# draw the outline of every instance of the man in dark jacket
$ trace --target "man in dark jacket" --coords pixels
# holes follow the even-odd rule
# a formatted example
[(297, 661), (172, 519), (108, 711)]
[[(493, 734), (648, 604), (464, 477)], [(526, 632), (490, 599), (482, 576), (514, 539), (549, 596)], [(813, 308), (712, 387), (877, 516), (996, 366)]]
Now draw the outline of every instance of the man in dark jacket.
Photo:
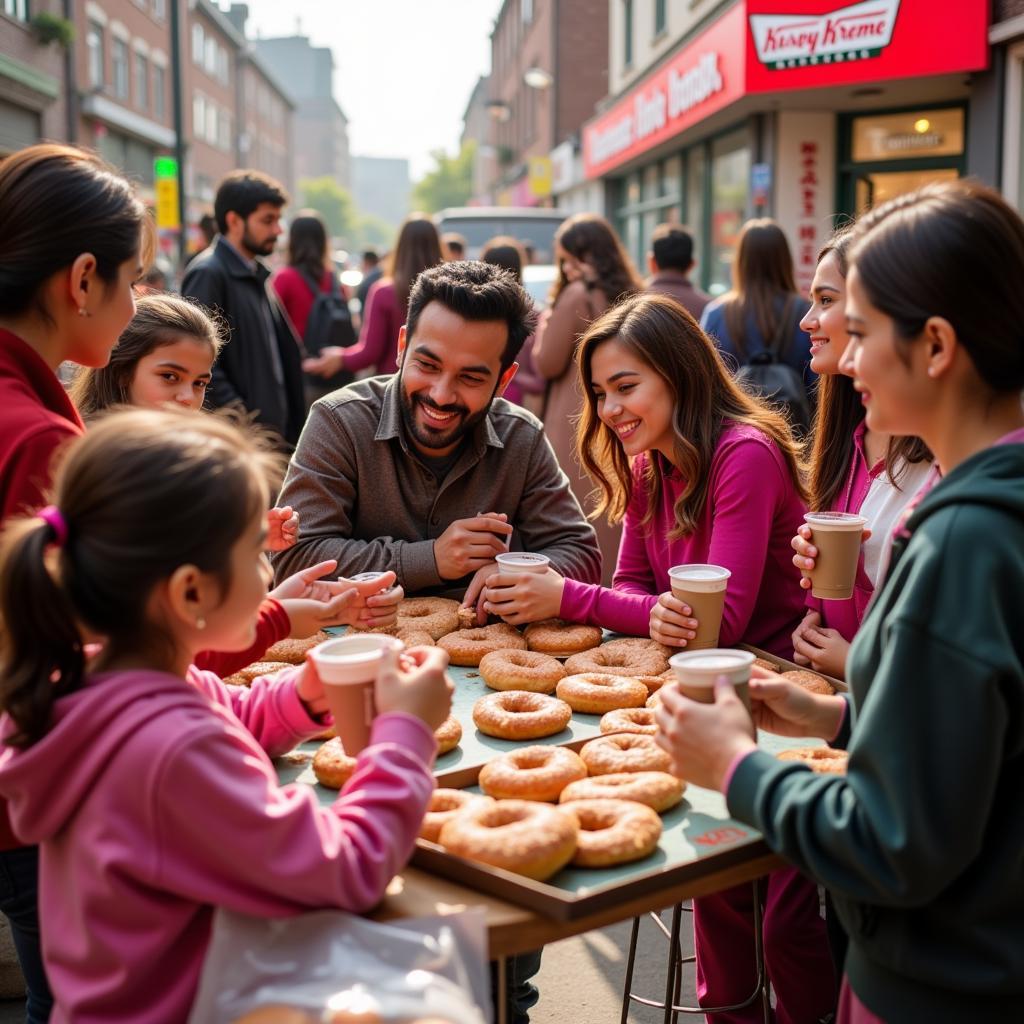
[(693, 251), (693, 238), (685, 228), (672, 224), (663, 224), (656, 227), (652, 235), (651, 249), (648, 254), (648, 265), (651, 276), (646, 285), (646, 291), (664, 294), (674, 299), (698, 321), (705, 307), (710, 300), (710, 296), (692, 284), (688, 277), (694, 266)]
[(258, 422), (276, 431), (290, 448), (297, 440), (306, 415), (300, 349), (267, 282), (271, 272), (259, 258), (271, 254), (281, 233), (281, 211), (289, 198), (276, 181), (253, 170), (234, 171), (220, 182), (215, 201), (215, 215), (220, 234), (187, 268), (181, 291), (223, 317), (228, 328), (226, 342), (218, 359), (207, 398), (214, 407), (238, 405), (255, 414)]

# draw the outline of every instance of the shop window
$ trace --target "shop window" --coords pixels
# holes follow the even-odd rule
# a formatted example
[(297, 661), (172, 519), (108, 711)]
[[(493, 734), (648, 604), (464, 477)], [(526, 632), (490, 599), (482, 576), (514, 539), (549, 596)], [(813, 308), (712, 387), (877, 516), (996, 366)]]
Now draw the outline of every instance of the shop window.
[(722, 294), (731, 287), (731, 266), (741, 228), (748, 215), (751, 156), (746, 130), (720, 137), (712, 142), (710, 168), (711, 182), (710, 239), (708, 264), (706, 270), (709, 291), (714, 295)]
[(954, 155), (960, 155), (964, 149), (964, 111), (961, 107), (942, 110), (926, 110), (874, 116), (858, 117), (853, 120), (851, 156), (855, 162), (874, 162)]
[(704, 241), (704, 199), (706, 156), (706, 146), (698, 145), (691, 148), (686, 155), (686, 193), (684, 199), (683, 221), (690, 226), (694, 242), (694, 259), (697, 264), (699, 277), (706, 282), (706, 273), (703, 263)]
[(89, 84), (94, 88), (98, 89), (103, 87), (105, 79), (104, 30), (102, 25), (89, 21), (86, 38)]

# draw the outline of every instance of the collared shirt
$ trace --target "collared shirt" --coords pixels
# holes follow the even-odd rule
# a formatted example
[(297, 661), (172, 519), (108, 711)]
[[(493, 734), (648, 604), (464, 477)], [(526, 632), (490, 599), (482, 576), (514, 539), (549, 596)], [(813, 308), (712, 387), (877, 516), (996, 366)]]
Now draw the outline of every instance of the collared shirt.
[(412, 445), (402, 424), (397, 375), (361, 380), (315, 402), (291, 463), (279, 500), (298, 511), (303, 528), (296, 546), (273, 557), (278, 579), (322, 560), (337, 559), (340, 576), (373, 570), (393, 570), (408, 594), (422, 592), (461, 597), (469, 580), (441, 580), (434, 560), (433, 543), (455, 521), (488, 512), (504, 512), (513, 526), (510, 549), (545, 553), (560, 574), (590, 583), (600, 580), (600, 556), (593, 528), (587, 523), (536, 417), (499, 397), (472, 431), (448, 472), (440, 479)]
[(692, 284), (686, 275), (678, 270), (661, 270), (648, 281), (646, 287), (646, 292), (663, 294), (674, 299), (699, 322), (705, 308), (712, 299), (709, 295)]

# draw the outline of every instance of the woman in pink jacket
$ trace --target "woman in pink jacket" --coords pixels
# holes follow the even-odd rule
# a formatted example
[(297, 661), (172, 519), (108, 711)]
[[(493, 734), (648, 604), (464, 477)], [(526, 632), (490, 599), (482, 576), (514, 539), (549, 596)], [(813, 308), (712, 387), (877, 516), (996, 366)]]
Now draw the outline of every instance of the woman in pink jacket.
[[(485, 609), (515, 624), (556, 615), (635, 635), (647, 633), (670, 646), (684, 647), (694, 636), (698, 620), (669, 591), (668, 568), (681, 563), (713, 563), (731, 570), (720, 636), (723, 646), (745, 641), (778, 654), (788, 653), (789, 637), (803, 610), (799, 589), (794, 585), (789, 541), (805, 510), (797, 446), (783, 417), (738, 388), (711, 341), (673, 299), (643, 294), (626, 300), (595, 321), (581, 339), (576, 357), (584, 404), (578, 432), (579, 460), (600, 486), (603, 498), (597, 510), (623, 522), (623, 536), (612, 588), (565, 579), (556, 573), (491, 576), (485, 590)], [(837, 988), (815, 887), (795, 871), (783, 868), (768, 877), (764, 922), (765, 958), (778, 1001), (777, 1020), (788, 1024), (818, 1020), (833, 1010)], [(740, 1003), (754, 989), (754, 941), (751, 888), (744, 885), (693, 901), (699, 1001), (708, 1007)], [(725, 1015), (708, 1015), (717, 1023), (761, 1020), (759, 1006)]]
[(812, 306), (799, 325), (811, 337), (811, 370), (819, 375), (817, 408), (814, 421), (809, 484), (811, 509), (862, 514), (868, 521), (853, 597), (842, 602), (811, 597), (809, 571), (815, 567), (812, 529), (804, 523), (792, 540), (794, 564), (804, 573), (801, 584), (807, 591), (807, 612), (792, 636), (794, 659), (840, 679), (845, 678), (845, 659), (885, 565), (891, 533), (907, 505), (934, 470), (931, 453), (920, 439), (909, 437), (898, 438), (867, 429), (861, 396), (854, 390), (852, 378), (839, 367), (849, 342), (845, 318), (847, 255), (852, 233), (849, 227), (838, 232), (821, 251), (811, 291)]
[[(270, 572), (264, 553), (270, 458), (236, 428), (216, 418), (138, 409), (107, 418), (71, 447), (57, 474), (53, 506), (7, 527), (0, 563), (0, 608), (7, 639), (1, 666), (0, 791), (10, 802), (12, 825), (22, 841), (39, 843), (44, 958), (55, 999), (54, 1022), (158, 1022), (185, 1020), (194, 997), (215, 906), (275, 917), (321, 907), (363, 911), (374, 905), (410, 853), (433, 786), (434, 729), (447, 714), (451, 696), (442, 653), (415, 648), (406, 666), (387, 665), (377, 684), (378, 718), (355, 772), (333, 805), (321, 808), (311, 788), (278, 785), (271, 759), (324, 729), (324, 688), (309, 665), (255, 681), (251, 689), (229, 687), (193, 665), (200, 649), (240, 650), (250, 646)], [(106, 637), (104, 649), (87, 668), (83, 653), (84, 633)]]

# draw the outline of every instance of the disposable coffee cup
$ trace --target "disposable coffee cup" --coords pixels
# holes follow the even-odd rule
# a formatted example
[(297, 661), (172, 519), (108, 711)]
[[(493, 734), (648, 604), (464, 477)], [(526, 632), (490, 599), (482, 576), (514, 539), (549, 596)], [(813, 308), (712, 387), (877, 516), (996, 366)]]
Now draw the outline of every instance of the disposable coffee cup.
[(749, 680), (755, 656), (752, 652), (726, 648), (716, 648), (700, 651), (686, 651), (673, 655), (669, 660), (680, 690), (686, 696), (701, 703), (715, 703), (714, 687), (716, 678), (725, 675), (734, 687), (738, 696), (749, 712), (751, 708), (749, 692)]
[[(366, 571), (354, 575), (350, 577), (339, 577), (339, 580), (344, 580), (355, 583), (368, 582), (381, 579), (387, 574), (383, 571)], [(390, 589), (391, 585), (386, 586), (382, 586), (379, 592), (382, 593)]]
[(814, 597), (830, 600), (846, 600), (852, 598), (858, 567), (863, 531), (867, 521), (862, 515), (835, 512), (812, 512), (805, 515), (805, 520), (813, 531), (813, 543), (818, 551), (814, 570), (808, 574), (812, 582), (811, 592)]
[(687, 564), (669, 568), (670, 585), (674, 596), (690, 607), (698, 623), (695, 638), (688, 641), (686, 647), (688, 651), (718, 647), (720, 629), (728, 583), (731, 572), (724, 567), (707, 564)]
[(336, 734), (340, 737), (345, 753), (352, 757), (368, 745), (373, 721), (376, 715), (374, 696), (376, 680), (380, 671), (383, 652), (387, 650), (401, 651), (402, 644), (390, 636), (375, 634), (361, 634), (328, 640), (313, 648), (310, 655), (323, 686), (329, 710), (333, 718)]
[(545, 573), (550, 563), (550, 559), (544, 555), (525, 552), (509, 552), (496, 555), (495, 559), (502, 573)]

